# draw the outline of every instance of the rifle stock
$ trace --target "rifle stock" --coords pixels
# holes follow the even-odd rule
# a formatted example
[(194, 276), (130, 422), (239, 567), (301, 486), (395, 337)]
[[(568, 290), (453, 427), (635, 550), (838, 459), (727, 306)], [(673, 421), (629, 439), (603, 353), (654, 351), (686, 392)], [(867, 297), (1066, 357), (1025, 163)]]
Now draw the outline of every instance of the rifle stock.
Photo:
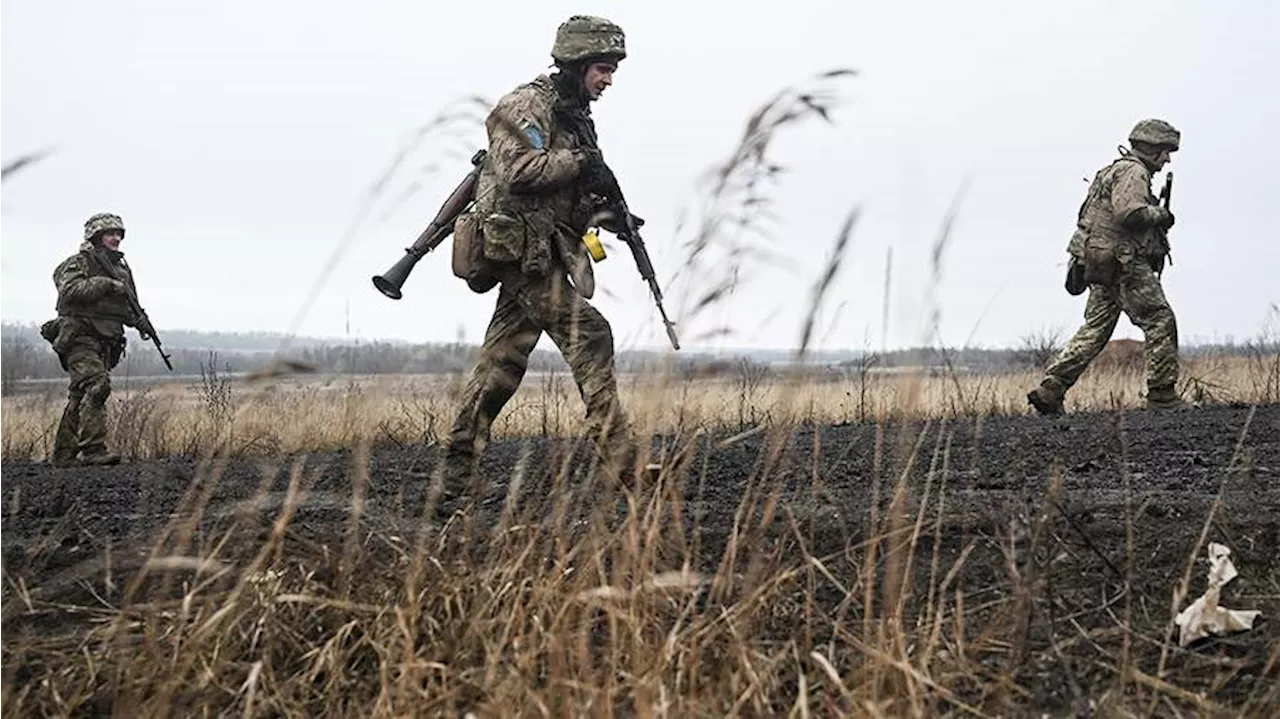
[(405, 249), (405, 255), (383, 274), (373, 276), (372, 281), (376, 289), (394, 301), (402, 298), (401, 287), (420, 259), (438, 246), (452, 233), (456, 219), (473, 202), (475, 188), (487, 150), (476, 151), (471, 160), (473, 168), (464, 178), (444, 202), (435, 216), (410, 247)]

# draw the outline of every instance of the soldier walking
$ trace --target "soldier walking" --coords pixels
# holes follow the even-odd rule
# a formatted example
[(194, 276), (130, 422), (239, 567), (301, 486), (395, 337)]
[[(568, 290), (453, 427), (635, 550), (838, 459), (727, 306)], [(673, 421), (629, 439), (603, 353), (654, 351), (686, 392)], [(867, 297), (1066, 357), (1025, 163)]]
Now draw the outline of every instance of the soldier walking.
[(1028, 394), (1028, 401), (1041, 415), (1061, 415), (1065, 395), (1108, 342), (1122, 312), (1143, 332), (1147, 386), (1146, 406), (1150, 409), (1169, 409), (1185, 406), (1175, 389), (1179, 375), (1177, 321), (1159, 282), (1168, 252), (1167, 231), (1175, 224), (1172, 212), (1160, 203), (1151, 190), (1152, 174), (1161, 170), (1180, 147), (1180, 132), (1160, 119), (1145, 119), (1135, 124), (1129, 136), (1131, 149), (1120, 148), (1120, 156), (1097, 173), (1079, 210), (1077, 227), (1068, 248), (1072, 260), (1067, 289), (1075, 295), (1088, 288), (1083, 324), (1048, 366), (1042, 383)]
[(590, 302), (595, 285), (584, 234), (592, 223), (616, 232), (618, 219), (602, 221), (599, 213), (611, 174), (599, 150), (590, 106), (611, 84), (619, 62), (626, 57), (624, 33), (616, 24), (599, 17), (575, 15), (559, 26), (551, 52), (556, 69), (516, 88), (499, 100), (486, 119), (489, 148), (477, 181), (475, 206), (456, 221), (454, 243), (454, 271), (479, 293), (500, 285), (493, 315), (452, 427), (445, 456), (448, 492), (459, 493), (461, 483), (474, 474), (478, 456), (488, 440), (493, 421), (520, 386), (531, 354), (544, 331), (552, 338), (569, 366), (586, 407), (588, 432), (606, 465), (619, 470), (636, 457), (629, 422), (618, 400), (613, 339), (610, 324)]
[(135, 327), (144, 341), (150, 340), (155, 331), (146, 317), (135, 314), (129, 299), (137, 295), (132, 273), (119, 247), (125, 236), (125, 228), (120, 216), (108, 213), (98, 213), (87, 219), (84, 228), (84, 240), (78, 251), (59, 264), (52, 275), (57, 291), (57, 318), (42, 325), (42, 335), (52, 344), (62, 366), (69, 376), (68, 399), (56, 433), (51, 461), (54, 467), (69, 467), (79, 462), (88, 465), (118, 464), (122, 457), (107, 448), (106, 403), (111, 391), (110, 374), (124, 353), (126, 342), (123, 326)]

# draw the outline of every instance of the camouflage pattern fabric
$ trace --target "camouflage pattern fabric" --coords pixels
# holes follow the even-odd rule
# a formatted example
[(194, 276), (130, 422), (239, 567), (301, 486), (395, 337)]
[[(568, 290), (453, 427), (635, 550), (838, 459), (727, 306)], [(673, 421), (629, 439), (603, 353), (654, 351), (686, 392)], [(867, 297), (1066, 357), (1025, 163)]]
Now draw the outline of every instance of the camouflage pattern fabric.
[(544, 331), (552, 338), (570, 367), (586, 409), (588, 434), (604, 457), (619, 456), (631, 449), (630, 426), (618, 399), (614, 363), (614, 341), (608, 320), (572, 288), (563, 274), (503, 284), (480, 354), (469, 380), (449, 440), (450, 462), (464, 464), (480, 453), (490, 437), (491, 424), (517, 390), (526, 371), (529, 357)]
[[(136, 294), (136, 287), (132, 273), (125, 260), (122, 252), (108, 250), (86, 241), (81, 244), (79, 252), (60, 263), (53, 273), (53, 281), (58, 292), (57, 307), (59, 315), (91, 319), (95, 332), (104, 337), (122, 337), (124, 325), (135, 326), (136, 319), (124, 293), (125, 287)], [(111, 274), (104, 270), (100, 264), (105, 264)]]
[(1097, 173), (1079, 210), (1077, 228), (1068, 247), (1068, 253), (1082, 258), (1086, 238), (1108, 241), (1116, 246), (1116, 253), (1121, 262), (1155, 253), (1147, 229), (1157, 225), (1164, 214), (1151, 190), (1151, 171), (1137, 156), (1130, 154), (1116, 159)]
[(113, 351), (110, 343), (87, 332), (76, 333), (69, 349), (65, 352), (65, 363), (70, 377), (68, 398), (54, 439), (53, 463), (66, 464), (75, 460), (78, 453), (83, 452), (86, 457), (107, 453), (107, 435), (106, 403), (111, 392), (109, 368), (113, 363), (111, 358)]
[(493, 261), (517, 263), (522, 273), (542, 276), (552, 271), (557, 259), (562, 267), (587, 253), (580, 237), (587, 227), (578, 225), (576, 211), (584, 193), (578, 183), (589, 164), (588, 146), (562, 122), (562, 116), (555, 111), (558, 98), (553, 79), (543, 74), (500, 99), (486, 119), (490, 150), (477, 182), (475, 211), (480, 219), (485, 257)]
[(118, 215), (111, 213), (96, 213), (86, 220), (84, 228), (84, 239), (86, 242), (93, 239), (97, 235), (108, 230), (117, 230), (123, 238), (126, 232), (122, 219)]
[(1153, 118), (1148, 118), (1137, 122), (1129, 134), (1130, 143), (1144, 143), (1154, 146), (1167, 147), (1176, 151), (1180, 146), (1180, 132), (1166, 121)]
[(619, 61), (626, 57), (625, 36), (621, 28), (614, 23), (604, 18), (585, 15), (574, 15), (559, 26), (551, 54), (555, 61), (565, 63), (571, 63), (595, 57), (610, 56)]
[[(608, 321), (588, 301), (595, 287), (588, 250), (582, 239), (595, 198), (588, 185), (592, 169), (601, 164), (587, 98), (569, 89), (577, 79), (564, 70), (555, 76), (540, 75), (502, 97), (485, 120), (490, 149), (477, 182), (474, 212), (479, 221), (484, 257), (501, 283), (494, 313), (451, 431), (446, 456), (451, 491), (457, 491), (459, 475), (474, 473), (476, 459), (489, 439), (492, 423), (519, 387), (529, 358), (543, 331), (553, 339), (572, 371), (586, 409), (587, 430), (603, 461), (617, 468), (634, 454), (635, 443), (617, 395), (613, 335)], [(562, 29), (579, 42), (595, 42), (590, 20)]]
[(79, 251), (58, 265), (52, 276), (57, 292), (57, 328), (51, 342), (69, 376), (68, 398), (55, 438), (53, 460), (54, 464), (69, 464), (81, 451), (87, 459), (107, 457), (106, 403), (111, 392), (109, 371), (115, 367), (126, 345), (124, 326), (138, 327), (141, 318), (135, 316), (126, 298), (126, 291), (136, 292), (133, 276), (121, 253), (84, 241)]
[(1143, 333), (1148, 387), (1154, 389), (1174, 388), (1179, 376), (1178, 343), (1176, 319), (1153, 269), (1145, 262), (1136, 262), (1121, 276), (1118, 287), (1110, 288), (1095, 284), (1091, 286), (1084, 313), (1085, 322), (1046, 369), (1045, 384), (1054, 388), (1060, 396), (1073, 386), (1087, 367), (1107, 344), (1123, 311)]

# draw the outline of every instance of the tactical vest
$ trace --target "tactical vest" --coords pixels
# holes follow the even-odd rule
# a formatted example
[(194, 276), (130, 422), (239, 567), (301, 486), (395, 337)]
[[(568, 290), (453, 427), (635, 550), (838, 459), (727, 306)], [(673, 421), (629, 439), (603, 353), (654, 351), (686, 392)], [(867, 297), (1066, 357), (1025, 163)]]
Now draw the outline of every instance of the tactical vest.
[[(1129, 241), (1134, 251), (1140, 251), (1141, 238), (1118, 222), (1112, 200), (1112, 193), (1116, 173), (1123, 163), (1135, 163), (1147, 179), (1149, 186), (1150, 172), (1137, 157), (1126, 155), (1117, 159), (1097, 173), (1079, 210), (1077, 224), (1083, 239), (1092, 238), (1116, 245)], [(1155, 205), (1155, 199), (1148, 190), (1148, 200)]]
[[(113, 292), (90, 302), (76, 302), (60, 293), (57, 299), (56, 308), (58, 315), (90, 319), (106, 320), (128, 324), (134, 321), (134, 314), (126, 298), (118, 293)], [(81, 263), (87, 277), (109, 277), (122, 281), (136, 294), (136, 290), (131, 272), (120, 254), (113, 258), (102, 253), (98, 255), (102, 262), (89, 254), (97, 250), (82, 250), (75, 260)], [(101, 264), (106, 263), (114, 272), (106, 272)]]
[[(529, 275), (542, 275), (563, 270), (566, 259), (577, 253), (581, 246), (581, 237), (591, 213), (585, 210), (585, 194), (576, 183), (534, 194), (514, 192), (493, 169), (494, 156), (490, 154), (477, 180), (474, 213), (485, 261), (510, 265)], [(572, 150), (594, 142), (594, 127), (587, 118), (583, 126), (591, 131), (591, 137), (581, 138), (575, 128), (566, 126), (564, 116), (555, 110), (559, 95), (550, 76), (542, 75), (517, 87), (512, 93), (533, 93), (525, 101), (535, 100), (536, 113), (546, 125), (539, 140), (546, 149)]]

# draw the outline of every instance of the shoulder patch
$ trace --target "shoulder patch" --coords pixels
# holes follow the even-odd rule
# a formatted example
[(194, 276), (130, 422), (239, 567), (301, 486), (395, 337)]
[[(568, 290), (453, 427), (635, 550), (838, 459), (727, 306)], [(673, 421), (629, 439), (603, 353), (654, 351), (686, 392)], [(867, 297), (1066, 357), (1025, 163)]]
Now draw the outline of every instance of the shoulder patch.
[(529, 140), (533, 148), (539, 150), (545, 149), (546, 141), (543, 131), (531, 123), (527, 122), (522, 127), (523, 132)]

